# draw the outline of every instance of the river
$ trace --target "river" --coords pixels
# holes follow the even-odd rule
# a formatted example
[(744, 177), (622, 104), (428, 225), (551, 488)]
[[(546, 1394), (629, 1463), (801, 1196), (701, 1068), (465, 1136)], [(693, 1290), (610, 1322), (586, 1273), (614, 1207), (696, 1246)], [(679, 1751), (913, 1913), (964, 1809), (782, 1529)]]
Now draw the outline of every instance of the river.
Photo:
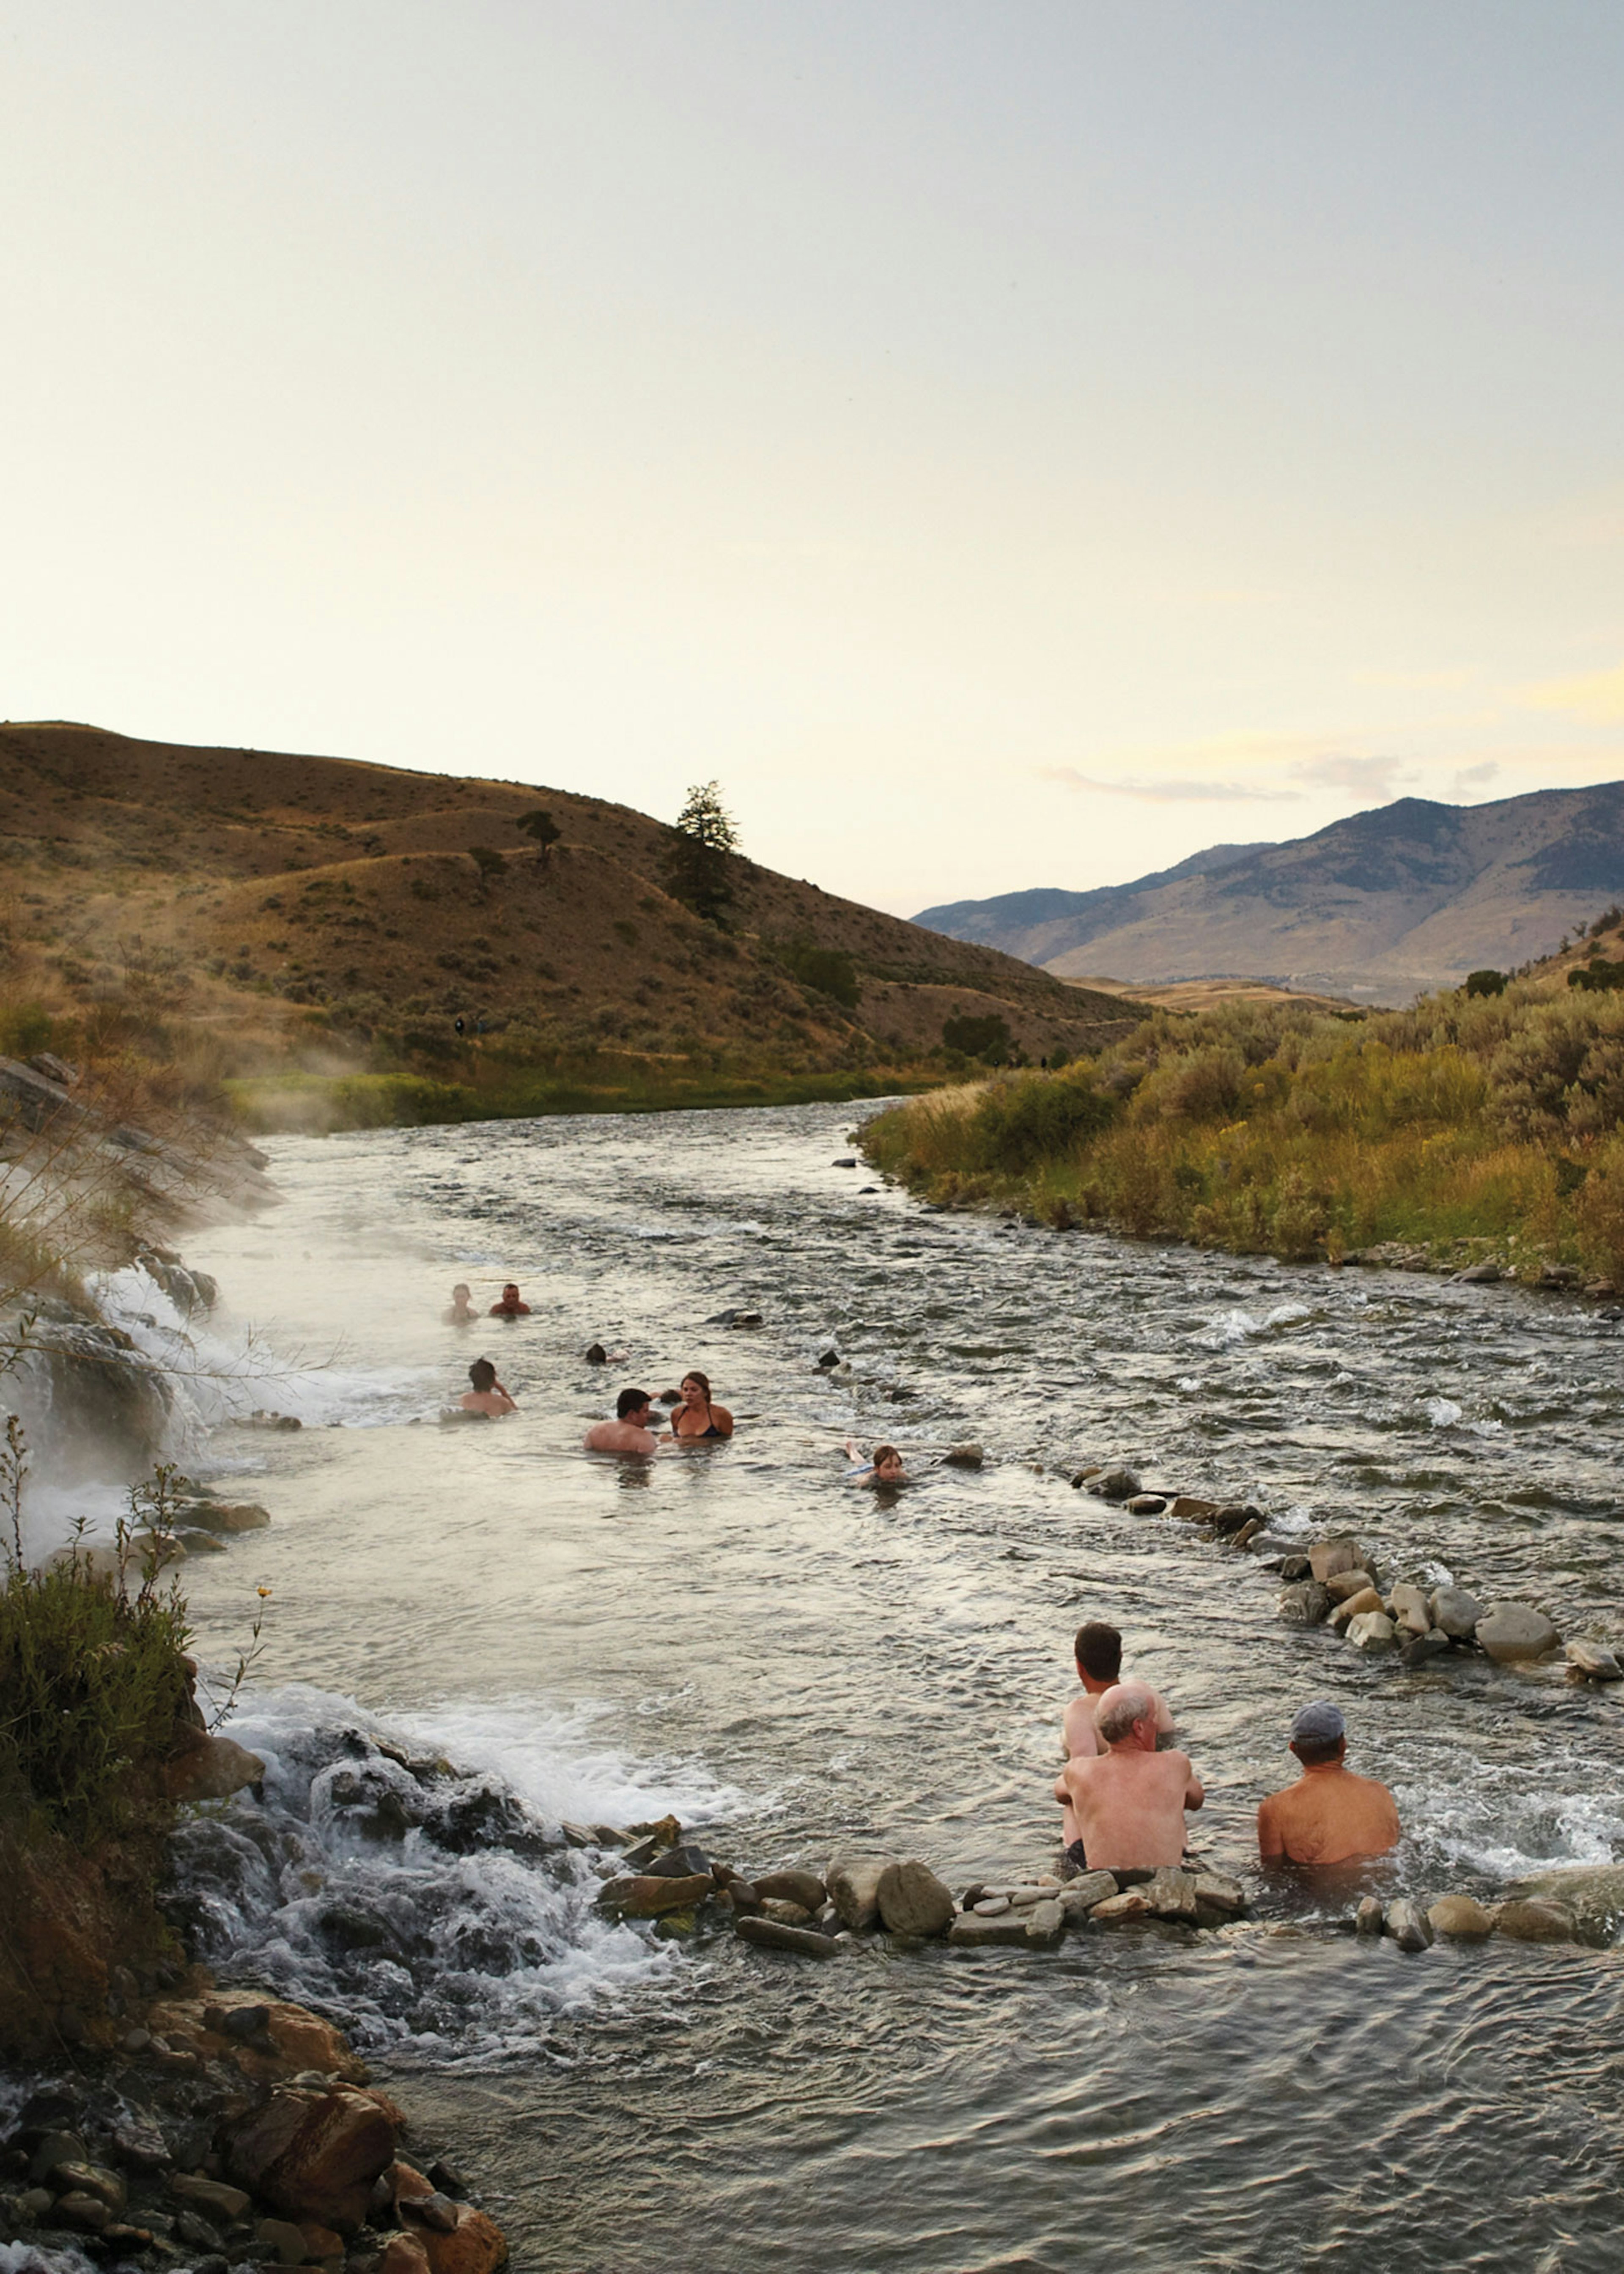
[[(518, 2267), (582, 2274), (643, 2263), (806, 2274), (1100, 2268), (1598, 2270), (1617, 2265), (1620, 1956), (1566, 1947), (1355, 1945), (1305, 1900), (1263, 1891), (1252, 1934), (1091, 1933), (1046, 1956), (864, 1948), (825, 1966), (603, 1922), (588, 1864), (499, 1824), (508, 1788), (541, 1820), (634, 1821), (674, 1809), (717, 1856), (761, 1871), (857, 1848), (923, 1856), (953, 1884), (1049, 1862), (1056, 1815), (1048, 1796), (1075, 1625), (1101, 1616), (1124, 1628), (1132, 1665), (1169, 1693), (1208, 1793), (1200, 1852), (1248, 1875), (1257, 1798), (1289, 1778), (1285, 1724), (1309, 1695), (1343, 1703), (1355, 1764), (1393, 1784), (1407, 1829), (1392, 1881), (1414, 1894), (1490, 1890), (1541, 1862), (1606, 1860), (1624, 1840), (1624, 1741), (1612, 1696), (1475, 1660), (1410, 1673), (1279, 1623), (1262, 1566), (1071, 1488), (1079, 1463), (1126, 1460), (1150, 1483), (1256, 1502), (1288, 1537), (1346, 1525), (1375, 1540), (1386, 1564), (1540, 1602), (1567, 1633), (1617, 1631), (1621, 1329), (1570, 1300), (1392, 1273), (1296, 1268), (932, 1212), (848, 1167), (853, 1109), (810, 1106), (274, 1140), (280, 1209), (190, 1243), (224, 1291), (188, 1386), (193, 1472), (271, 1510), (273, 1524), (184, 1571), (204, 1657), (228, 1664), (268, 1586), (264, 1645), (233, 1730), (269, 1762), (265, 1793), (187, 1837), (182, 1874), (213, 1960), (333, 2010), (428, 2126), (459, 2143), (481, 2199), (510, 2229)], [(350, 1730), (503, 1781), (446, 1833), (368, 1839), (341, 1781), (362, 1745)], [(740, 1419), (732, 1445), (627, 1465), (574, 1449), (623, 1381), (660, 1391), (698, 1365)], [(844, 1434), (898, 1442), (918, 1479), (890, 1504), (842, 1482)], [(435, 1426), (477, 1354), (492, 1355), (521, 1412), (482, 1428)], [(524, 1321), (440, 1324), (455, 1278), (487, 1303), (512, 1276), (533, 1307)], [(235, 1427), (250, 1404), (299, 1414), (294, 1434)], [(941, 1449), (968, 1437), (987, 1448), (980, 1472), (937, 1466)], [(758, 1330), (701, 1323), (732, 1306), (760, 1312)], [(605, 1374), (582, 1357), (593, 1340), (628, 1355)], [(129, 1276), (113, 1299), (160, 1315)]]

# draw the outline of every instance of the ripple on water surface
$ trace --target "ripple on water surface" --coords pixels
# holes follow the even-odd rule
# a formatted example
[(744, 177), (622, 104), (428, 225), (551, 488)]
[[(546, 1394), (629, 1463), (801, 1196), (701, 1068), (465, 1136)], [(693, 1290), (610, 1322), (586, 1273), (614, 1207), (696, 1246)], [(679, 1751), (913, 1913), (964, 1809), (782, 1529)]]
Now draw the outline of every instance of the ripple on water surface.
[[(753, 1867), (822, 1858), (846, 1841), (921, 1853), (954, 1878), (1042, 1858), (1071, 1630), (1088, 1615), (1117, 1619), (1138, 1668), (1169, 1691), (1209, 1794), (1203, 1852), (1244, 1864), (1257, 1797), (1285, 1777), (1284, 1725), (1305, 1694), (1342, 1699), (1360, 1765), (1395, 1784), (1408, 1826), (1396, 1877), (1420, 1894), (1612, 1852), (1624, 1828), (1619, 1716), (1607, 1697), (1482, 1662), (1408, 1674), (1274, 1621), (1267, 1573), (1071, 1489), (1079, 1462), (1129, 1460), (1147, 1481), (1256, 1502), (1283, 1532), (1347, 1525), (1375, 1540), (1386, 1565), (1538, 1600), (1577, 1632), (1613, 1618), (1621, 1412), (1618, 1329), (1566, 1302), (1376, 1273), (1329, 1273), (933, 1215), (831, 1168), (849, 1118), (813, 1109), (378, 1133), (274, 1146), (282, 1209), (197, 1247), (226, 1291), (212, 1346), (258, 1364), (251, 1402), (304, 1412), (303, 1434), (251, 1439), (197, 1401), (221, 1476), (272, 1508), (273, 1529), (187, 1572), (204, 1641), (223, 1660), (242, 1631), (252, 1577), (274, 1586), (267, 1683), (319, 1683), (326, 1694), (265, 1696), (245, 1732), (276, 1764), (236, 1879), (219, 1864), (213, 1932), (280, 1983), (325, 1996), (400, 2063), (430, 2062), (412, 2094), (470, 2123), (528, 2264), (606, 2269), (703, 2233), (707, 2264), (793, 2270), (1077, 2265), (1600, 2267), (1613, 2263), (1618, 1963), (1610, 1953), (1437, 1950), (1414, 1962), (1329, 1936), (1086, 1939), (1052, 1959), (869, 1952), (814, 1972), (723, 1945), (684, 1952), (594, 1920), (578, 1863), (497, 1848), (447, 1861), (429, 1837), (373, 1849), (320, 1805), (324, 1744), (358, 1717), (508, 1785), (540, 1819), (678, 1811)], [(621, 1380), (661, 1390), (697, 1364), (741, 1419), (734, 1444), (629, 1469), (571, 1449)], [(405, 1957), (367, 1962), (312, 1924), (335, 1888), (362, 1912), (388, 1894)], [(493, 1357), (522, 1412), (478, 1432), (431, 1426), (477, 1353)], [(844, 1434), (898, 1442), (921, 1480), (889, 1504), (840, 1483)], [(516, 1276), (534, 1314), (459, 1332), (437, 1322), (454, 1277), (487, 1300)], [(980, 1473), (935, 1465), (964, 1436), (989, 1449)], [(628, 1354), (608, 1377), (580, 1357), (591, 1340)], [(335, 1365), (270, 1364), (267, 1353), (337, 1352)], [(762, 1313), (754, 1333), (715, 1322), (728, 1307)]]

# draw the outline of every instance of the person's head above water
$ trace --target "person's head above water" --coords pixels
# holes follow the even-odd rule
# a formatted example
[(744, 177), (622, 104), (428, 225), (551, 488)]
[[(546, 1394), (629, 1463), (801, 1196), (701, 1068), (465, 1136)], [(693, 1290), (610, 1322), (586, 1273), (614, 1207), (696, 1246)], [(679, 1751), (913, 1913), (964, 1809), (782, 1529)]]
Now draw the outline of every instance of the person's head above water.
[(1303, 1706), (1292, 1720), (1288, 1745), (1305, 1768), (1328, 1766), (1342, 1760), (1346, 1750), (1346, 1720), (1341, 1709), (1330, 1701), (1316, 1700)]
[(708, 1406), (711, 1401), (710, 1383), (707, 1375), (697, 1370), (690, 1370), (683, 1376), (680, 1385), (682, 1399), (691, 1406), (703, 1404)]
[(1151, 1743), (1144, 1750), (1154, 1750), (1156, 1705), (1153, 1694), (1140, 1683), (1128, 1683), (1107, 1690), (1095, 1711), (1095, 1726), (1100, 1738), (1109, 1748), (1142, 1741), (1137, 1736), (1143, 1724), (1149, 1723)]
[(1116, 1683), (1121, 1669), (1123, 1644), (1120, 1631), (1105, 1623), (1089, 1622), (1078, 1629), (1074, 1641), (1074, 1655), (1079, 1675), (1087, 1681), (1109, 1685)]
[(904, 1466), (901, 1454), (896, 1447), (888, 1443), (876, 1445), (872, 1457), (872, 1466), (876, 1480), (900, 1480), (904, 1473)]
[(647, 1410), (651, 1403), (650, 1394), (638, 1389), (626, 1388), (618, 1394), (616, 1404), (616, 1413), (618, 1420), (636, 1423), (646, 1420)]
[(497, 1377), (493, 1364), (482, 1357), (472, 1362), (469, 1368), (469, 1378), (474, 1389), (479, 1392), (487, 1392), (493, 1389)]
[(456, 1283), (452, 1291), (453, 1302), (466, 1303), (471, 1299), (471, 1290), (466, 1283)]

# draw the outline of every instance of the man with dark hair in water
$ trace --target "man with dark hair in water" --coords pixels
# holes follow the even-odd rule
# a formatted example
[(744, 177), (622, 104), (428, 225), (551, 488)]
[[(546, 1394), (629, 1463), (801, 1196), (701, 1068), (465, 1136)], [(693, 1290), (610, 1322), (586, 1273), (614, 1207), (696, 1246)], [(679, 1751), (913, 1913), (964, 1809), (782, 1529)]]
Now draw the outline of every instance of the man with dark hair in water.
[(530, 1314), (530, 1306), (521, 1299), (518, 1285), (515, 1283), (506, 1283), (500, 1301), (491, 1306), (489, 1316), (512, 1319)]
[(1402, 1831), (1391, 1790), (1377, 1780), (1358, 1776), (1345, 1767), (1346, 1723), (1340, 1707), (1322, 1699), (1303, 1706), (1292, 1722), (1288, 1745), (1304, 1771), (1297, 1783), (1267, 1797), (1258, 1811), (1259, 1856), (1267, 1864), (1286, 1861), (1307, 1864), (1328, 1864), (1387, 1854), (1397, 1843)]
[(651, 1400), (648, 1392), (628, 1387), (620, 1391), (616, 1401), (616, 1420), (599, 1422), (586, 1431), (584, 1449), (621, 1453), (654, 1454), (658, 1443), (649, 1426)]
[[(1083, 1694), (1068, 1704), (1063, 1721), (1063, 1743), (1067, 1760), (1094, 1756), (1102, 1751), (1095, 1724), (1095, 1711), (1099, 1699), (1122, 1681), (1122, 1636), (1113, 1625), (1092, 1621), (1078, 1629), (1074, 1640), (1074, 1660)], [(1076, 1817), (1068, 1799), (1064, 1804), (1062, 1837), (1067, 1864), (1079, 1871), (1087, 1868)], [(1157, 1744), (1164, 1748), (1175, 1728), (1173, 1715), (1163, 1697), (1141, 1683), (1154, 1701)]]
[(488, 1359), (482, 1358), (473, 1361), (469, 1369), (471, 1388), (462, 1398), (462, 1410), (497, 1418), (517, 1410), (515, 1403), (498, 1379), (494, 1367)]

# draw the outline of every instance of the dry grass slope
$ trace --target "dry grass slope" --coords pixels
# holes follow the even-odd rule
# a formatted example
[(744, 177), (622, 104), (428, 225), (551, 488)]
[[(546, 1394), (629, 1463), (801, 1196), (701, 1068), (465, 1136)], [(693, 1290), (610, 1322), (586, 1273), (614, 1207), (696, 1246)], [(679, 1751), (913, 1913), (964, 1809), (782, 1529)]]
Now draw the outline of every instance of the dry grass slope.
[[(731, 930), (702, 922), (665, 888), (667, 832), (650, 817), (609, 802), (492, 779), (417, 773), (342, 759), (143, 742), (88, 727), (54, 722), (0, 727), (0, 990), (11, 1021), (42, 1014), (59, 1048), (141, 1064), (154, 1084), (154, 1104), (218, 1096), (222, 1081), (265, 1108), (365, 1120), (730, 1094), (853, 1094), (944, 1079), (943, 1023), (953, 1016), (999, 1016), (1031, 1058), (1093, 1048), (1133, 1025), (1137, 1006), (1067, 986), (996, 951), (951, 940), (738, 859)], [(845, 1003), (794, 976), (784, 952), (798, 942), (849, 957), (858, 999)], [(519, 825), (538, 806), (551, 811), (561, 840), (544, 855)]]

